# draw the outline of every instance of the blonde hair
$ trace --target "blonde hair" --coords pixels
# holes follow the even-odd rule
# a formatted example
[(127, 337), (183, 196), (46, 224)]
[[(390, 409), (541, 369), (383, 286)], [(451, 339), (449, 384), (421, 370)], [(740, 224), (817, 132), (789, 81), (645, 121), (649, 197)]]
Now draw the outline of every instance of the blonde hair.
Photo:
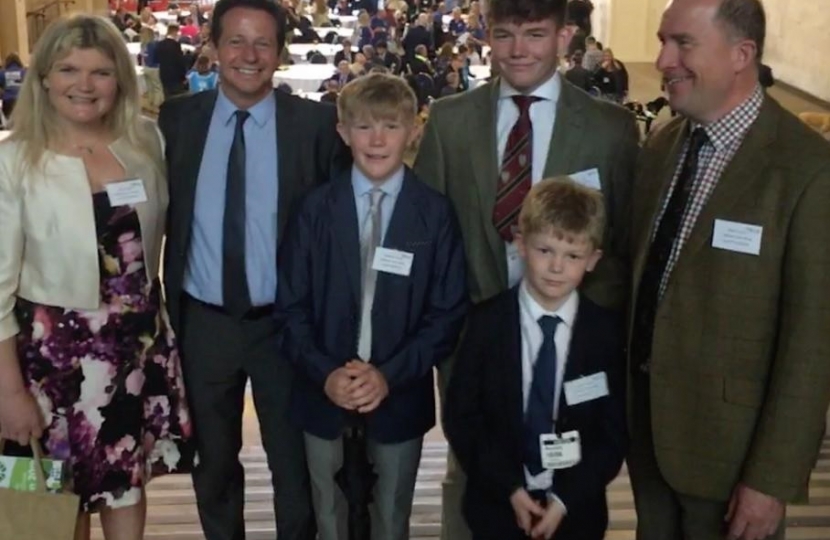
[(47, 149), (61, 137), (56, 111), (50, 101), (44, 82), (56, 62), (68, 56), (73, 49), (95, 49), (114, 62), (117, 82), (117, 95), (112, 109), (103, 119), (110, 134), (116, 138), (124, 138), (129, 145), (143, 156), (152, 159), (155, 154), (151, 149), (159, 144), (157, 140), (150, 140), (150, 132), (139, 129), (140, 110), (137, 79), (135, 68), (124, 41), (114, 24), (102, 17), (81, 14), (57, 20), (48, 27), (37, 43), (27, 75), (24, 79), (11, 120), (13, 132), (9, 139), (22, 143), (24, 162), (27, 167), (38, 167)]
[(344, 86), (339, 96), (337, 103), (339, 122), (346, 124), (365, 119), (378, 120), (399, 120), (406, 123), (413, 123), (417, 114), (417, 99), (414, 92), (402, 78), (386, 73), (372, 73), (355, 79)]
[(540, 233), (552, 233), (558, 238), (564, 238), (569, 241), (580, 235), (586, 235), (595, 248), (601, 248), (605, 224), (605, 211), (603, 197), (600, 191), (581, 186), (569, 177), (563, 176), (543, 180), (533, 187), (524, 200), (519, 217), (519, 228), (523, 236)]

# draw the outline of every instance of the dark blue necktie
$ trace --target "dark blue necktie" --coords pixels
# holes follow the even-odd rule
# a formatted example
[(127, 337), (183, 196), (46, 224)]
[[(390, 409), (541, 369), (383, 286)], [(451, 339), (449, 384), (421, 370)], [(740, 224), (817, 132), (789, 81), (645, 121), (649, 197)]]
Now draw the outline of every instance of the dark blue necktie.
[(232, 316), (240, 318), (251, 309), (251, 301), (247, 279), (245, 258), (246, 214), (245, 198), (246, 193), (245, 170), (246, 170), (245, 143), (243, 127), (251, 113), (239, 109), (236, 113), (236, 126), (228, 162), (225, 206), (223, 222), (223, 305)]
[(538, 321), (543, 333), (543, 341), (533, 371), (533, 376), (528, 399), (524, 425), (524, 464), (532, 475), (539, 475), (543, 470), (540, 449), (540, 435), (551, 432), (553, 425), (554, 403), (557, 373), (557, 352), (554, 338), (557, 326), (562, 320), (558, 317), (545, 315), (541, 317)]

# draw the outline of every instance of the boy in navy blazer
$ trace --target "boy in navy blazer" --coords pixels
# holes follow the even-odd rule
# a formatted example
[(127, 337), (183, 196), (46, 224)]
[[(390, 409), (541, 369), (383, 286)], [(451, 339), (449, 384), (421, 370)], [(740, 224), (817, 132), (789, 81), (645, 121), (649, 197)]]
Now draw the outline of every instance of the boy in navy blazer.
[(545, 180), (534, 186), (523, 203), (516, 240), (527, 270), (521, 284), (476, 306), (471, 313), (448, 388), (447, 404), (444, 411), (446, 435), (468, 478), (462, 508), (475, 540), (551, 539), (560, 540), (603, 540), (608, 521), (606, 487), (620, 471), (626, 447), (624, 384), (624, 329), (621, 317), (591, 301), (576, 291), (586, 272), (592, 271), (601, 256), (604, 213), (602, 195), (567, 178)]
[(435, 424), (433, 368), (454, 350), (468, 307), (464, 256), (459, 227), (449, 201), (420, 181), (403, 164), (403, 154), (416, 135), (417, 99), (403, 79), (386, 74), (370, 74), (346, 85), (338, 100), (339, 132), (353, 152), (354, 167), (311, 193), (293, 218), (280, 254), (277, 314), (283, 350), (299, 369), (292, 396), (291, 416), (304, 430), (314, 506), (321, 540), (347, 540), (347, 503), (334, 477), (343, 464), (342, 434), (347, 423), (358, 417), (366, 426), (369, 459), (378, 475), (370, 508), (372, 540), (405, 540), (408, 536), (413, 494), (424, 434)]

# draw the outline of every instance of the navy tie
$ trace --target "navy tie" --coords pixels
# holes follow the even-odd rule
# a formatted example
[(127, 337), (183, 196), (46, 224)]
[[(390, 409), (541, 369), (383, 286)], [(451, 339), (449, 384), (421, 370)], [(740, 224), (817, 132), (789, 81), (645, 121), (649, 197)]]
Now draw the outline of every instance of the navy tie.
[(543, 470), (540, 449), (540, 435), (550, 433), (553, 427), (554, 402), (557, 376), (557, 352), (554, 338), (557, 326), (561, 321), (560, 317), (546, 315), (541, 317), (538, 321), (543, 333), (543, 341), (533, 371), (533, 376), (528, 399), (524, 425), (524, 464), (532, 475), (539, 475)]
[(245, 176), (246, 172), (245, 145), (243, 126), (251, 114), (239, 109), (236, 113), (236, 127), (228, 161), (225, 207), (223, 221), (223, 305), (232, 316), (240, 318), (251, 309), (251, 300), (247, 280), (245, 256), (246, 216), (246, 189)]

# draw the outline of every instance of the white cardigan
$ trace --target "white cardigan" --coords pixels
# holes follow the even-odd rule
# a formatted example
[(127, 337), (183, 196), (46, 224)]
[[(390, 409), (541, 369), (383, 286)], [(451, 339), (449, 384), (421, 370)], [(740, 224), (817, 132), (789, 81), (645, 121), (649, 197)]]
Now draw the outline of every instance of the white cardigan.
[[(20, 143), (8, 140), (0, 143), (0, 341), (13, 337), (20, 331), (13, 312), (17, 297), (33, 302), (70, 309), (91, 310), (100, 307), (100, 280), (98, 247), (92, 196), (84, 164), (81, 159), (49, 152), (46, 156), (44, 169), (28, 169), (22, 175)], [(154, 152), (152, 162), (135, 151), (121, 138), (109, 147), (126, 171), (127, 178), (139, 178), (143, 180), (148, 201), (135, 205), (141, 227), (145, 266), (148, 280), (155, 280), (159, 274), (160, 254), (165, 225), (168, 195), (161, 141), (153, 121), (141, 118), (140, 130), (159, 141), (150, 150)]]

